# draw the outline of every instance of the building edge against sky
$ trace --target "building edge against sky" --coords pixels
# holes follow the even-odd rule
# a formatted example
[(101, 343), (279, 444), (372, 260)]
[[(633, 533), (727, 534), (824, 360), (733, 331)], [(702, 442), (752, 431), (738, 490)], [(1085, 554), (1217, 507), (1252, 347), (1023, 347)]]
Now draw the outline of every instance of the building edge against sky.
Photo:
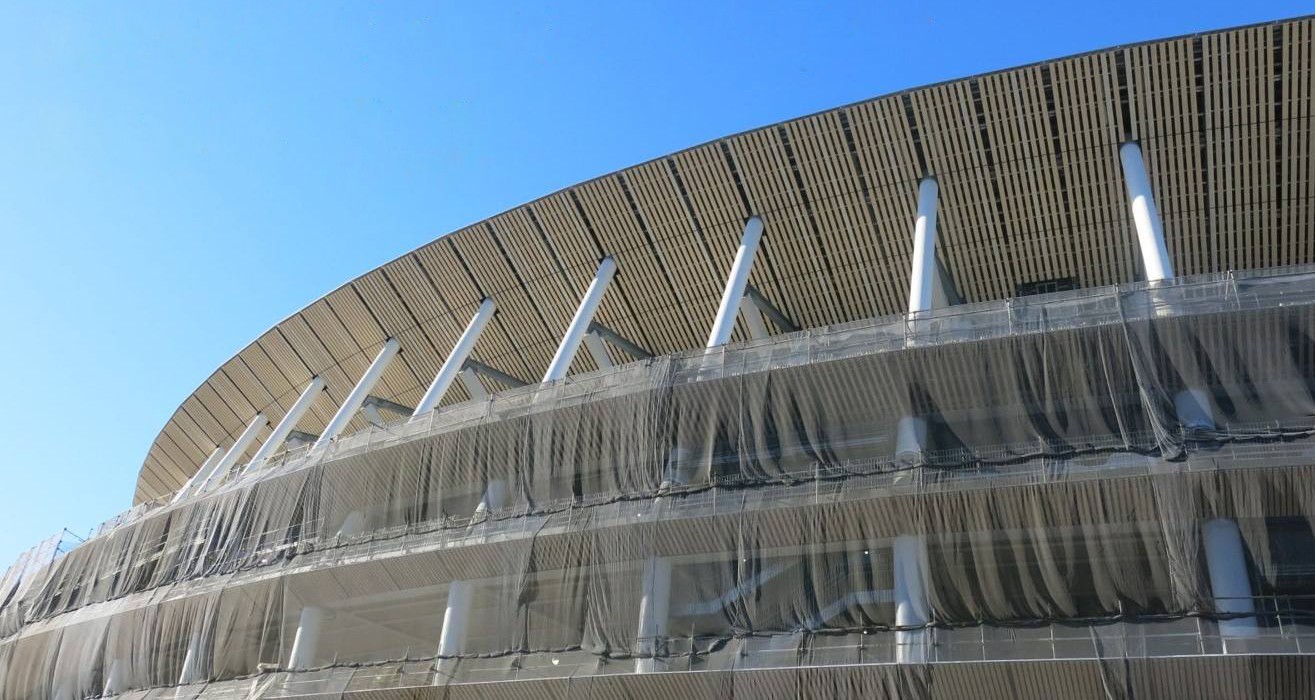
[(1315, 154), (1310, 137), (1315, 78), (1315, 22), (1298, 19), (1105, 50), (899, 93), (729, 137), (569, 188), (444, 237), (357, 279), (278, 324), (215, 372), (177, 411), (149, 452), (131, 511), (67, 554), (9, 570), (0, 615), (3, 697), (89, 697), (155, 691), (192, 697), (358, 696), (405, 687), (409, 692), (668, 695), (672, 691), (929, 697), (967, 692), (1012, 696), (1291, 696), (1311, 686), (1315, 487), (1315, 390)]

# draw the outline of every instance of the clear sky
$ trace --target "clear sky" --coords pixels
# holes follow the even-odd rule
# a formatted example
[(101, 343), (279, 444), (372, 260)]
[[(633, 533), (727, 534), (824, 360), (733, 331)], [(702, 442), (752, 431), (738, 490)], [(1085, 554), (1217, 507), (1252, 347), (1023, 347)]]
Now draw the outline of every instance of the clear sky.
[(1069, 3), (704, 2), (683, 3), (272, 3), (6, 3), (0, 6), (0, 399), (0, 571), (22, 550), (64, 527), (80, 533), (130, 505), (137, 471), (153, 438), (181, 401), (218, 366), (271, 325), (344, 282), (437, 236), (562, 187), (716, 137), (904, 88), (1123, 43), (1299, 15), (1312, 7), (1298, 2)]

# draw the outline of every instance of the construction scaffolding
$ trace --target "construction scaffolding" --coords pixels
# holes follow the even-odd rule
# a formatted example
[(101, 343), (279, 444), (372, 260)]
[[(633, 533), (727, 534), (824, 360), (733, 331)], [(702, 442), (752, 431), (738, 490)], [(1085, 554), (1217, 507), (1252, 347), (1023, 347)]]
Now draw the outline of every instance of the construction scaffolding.
[[(0, 647), (2, 697), (91, 697), (136, 689), (196, 687), (195, 697), (266, 697), (630, 672), (749, 669), (833, 664), (981, 660), (1007, 648), (1033, 659), (1170, 655), (1187, 643), (1207, 654), (1249, 649), (1311, 650), (1315, 588), (1292, 573), (1315, 554), (1306, 544), (1315, 511), (1315, 269), (1299, 268), (1123, 285), (878, 319), (642, 361), (556, 382), (525, 387), (276, 456), (257, 468), (234, 467), (203, 493), (127, 514), (57, 560), (6, 574)], [(1250, 579), (1245, 610), (1221, 596), (1209, 526), (1243, 546)]]

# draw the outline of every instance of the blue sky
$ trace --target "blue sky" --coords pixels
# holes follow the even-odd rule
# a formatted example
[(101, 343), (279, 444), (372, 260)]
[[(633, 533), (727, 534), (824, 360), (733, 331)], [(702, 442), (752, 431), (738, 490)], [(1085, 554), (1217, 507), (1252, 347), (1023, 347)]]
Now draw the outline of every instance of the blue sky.
[(903, 88), (1118, 44), (1303, 14), (1310, 5), (1278, 2), (1087, 3), (704, 3), (686, 3), (250, 3), (8, 3), (0, 6), (0, 475), (0, 570), (34, 542), (65, 527), (79, 533), (130, 505), (137, 469), (159, 429), (179, 404), (210, 372), (269, 326), (355, 276), (453, 229), (573, 183), (716, 137)]

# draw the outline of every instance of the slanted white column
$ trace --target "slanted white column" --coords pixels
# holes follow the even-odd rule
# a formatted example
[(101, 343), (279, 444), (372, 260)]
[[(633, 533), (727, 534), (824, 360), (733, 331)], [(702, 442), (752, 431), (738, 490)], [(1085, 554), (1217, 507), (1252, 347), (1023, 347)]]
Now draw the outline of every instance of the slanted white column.
[[(910, 317), (933, 309), (946, 300), (939, 278), (936, 255), (938, 194), (939, 187), (935, 179), (929, 177), (920, 180), (918, 202), (913, 234), (914, 244), (910, 279), (909, 308)], [(925, 418), (918, 416), (903, 416), (897, 425), (895, 455), (901, 462), (916, 462), (920, 457), (926, 443), (927, 427)]]
[(314, 401), (325, 388), (326, 382), (322, 377), (316, 376), (311, 380), (285, 415), (276, 426), (269, 437), (253, 457), (247, 468), (249, 470), (256, 470), (261, 468), (264, 464), (287, 439), (307, 410), (312, 406)]
[(481, 304), (436, 375), (434, 379), (414, 411), (412, 420), (419, 418), (437, 407), (452, 383), (462, 371), (464, 366), (479, 338), (495, 311), (496, 305), (492, 298), (485, 298)]
[(746, 223), (743, 230), (742, 240), (735, 257), (707, 343), (709, 349), (724, 345), (729, 341), (734, 328), (734, 324), (744, 296), (749, 276), (764, 228), (763, 223), (759, 217), (753, 216)]
[(927, 426), (926, 419), (920, 416), (902, 416), (897, 425), (895, 453), (896, 458), (903, 463), (912, 464), (918, 462), (921, 457), (927, 438)]
[(919, 184), (919, 193), (917, 213), (914, 226), (914, 242), (909, 300), (909, 313), (914, 314), (932, 309), (934, 301), (937, 273), (936, 255), (938, 183), (932, 178), (924, 178)]
[(506, 481), (501, 479), (492, 479), (487, 482), (486, 490), (476, 510), (476, 514), (482, 514), (492, 510), (497, 510), (506, 507), (509, 501), (508, 486)]
[(565, 376), (578, 349), (592, 322), (594, 316), (608, 286), (616, 271), (616, 263), (610, 256), (603, 259), (578, 308), (543, 378), (542, 382), (550, 382)]
[(341, 525), (337, 534), (338, 537), (349, 537), (357, 535), (365, 531), (367, 524), (365, 513), (359, 510), (354, 510), (348, 514)]
[(252, 420), (230, 449), (225, 454), (212, 468), (211, 473), (198, 486), (198, 492), (203, 491), (217, 478), (221, 478), (226, 474), (258, 436), (260, 431), (269, 423), (263, 413), (258, 413)]
[[(1129, 203), (1137, 235), (1145, 279), (1152, 282), (1175, 278), (1174, 268), (1166, 247), (1162, 220), (1155, 201), (1141, 150), (1136, 142), (1122, 144), (1119, 151)], [(1190, 429), (1213, 430), (1215, 425), (1211, 402), (1205, 392), (1196, 388), (1189, 388), (1175, 395), (1175, 406), (1180, 422)]]
[[(1202, 524), (1202, 533), (1207, 567), (1216, 609), (1220, 613), (1244, 615), (1248, 616), (1218, 621), (1219, 632), (1226, 638), (1255, 637), (1258, 633), (1254, 596), (1246, 564), (1245, 550), (1239, 529), (1235, 521), (1225, 518), (1216, 518)], [(1225, 652), (1229, 642), (1225, 638)]]
[(1200, 389), (1188, 388), (1177, 393), (1174, 399), (1176, 413), (1181, 423), (1189, 429), (1202, 430), (1212, 430), (1216, 427), (1210, 397)]
[(217, 447), (203, 463), (198, 470), (184, 485), (175, 495), (170, 503), (176, 503), (186, 497), (196, 485), (203, 483), (208, 479), (217, 463), (225, 455), (226, 451), (223, 447)]
[(288, 665), (290, 669), (304, 669), (311, 668), (318, 653), (318, 648), (325, 612), (322, 607), (314, 605), (302, 607), (289, 658)]
[(202, 630), (198, 628), (192, 632), (189, 640), (178, 682), (182, 686), (200, 681), (200, 667), (203, 639)]
[[(929, 636), (927, 629), (919, 627), (930, 621), (925, 581), (926, 563), (925, 539), (919, 535), (901, 535), (893, 541), (893, 572), (897, 627), (914, 627), (896, 630), (896, 661), (900, 663), (922, 663), (926, 661)], [(934, 309), (938, 300), (936, 249), (938, 183), (932, 178), (924, 178), (919, 184), (918, 208), (914, 226), (914, 243), (909, 296), (909, 315), (913, 316)], [(920, 416), (903, 416), (896, 427), (896, 456), (900, 461), (918, 461), (926, 443), (927, 431), (926, 419)]]
[(449, 588), (438, 648), (438, 657), (449, 658), (458, 656), (464, 652), (468, 625), (473, 599), (473, 583), (469, 581), (453, 581)]
[(689, 462), (693, 459), (693, 453), (684, 447), (676, 446), (668, 453), (664, 469), (663, 480), (658, 488), (665, 489), (686, 485), (688, 481)]
[(896, 538), (893, 543), (893, 573), (895, 593), (897, 627), (914, 627), (918, 629), (901, 629), (896, 631), (896, 661), (900, 663), (923, 663), (927, 661), (929, 631), (924, 627), (930, 620), (925, 581), (926, 561), (926, 551), (923, 537), (915, 535), (904, 535)]
[(1137, 143), (1131, 142), (1122, 145), (1119, 151), (1127, 193), (1137, 235), (1147, 281), (1156, 281), (1173, 278), (1175, 274), (1166, 246), (1161, 218), (1155, 201), (1141, 150)]
[(672, 574), (672, 566), (669, 559), (654, 557), (646, 562), (643, 576), (637, 639), (636, 673), (648, 673), (666, 670), (665, 659), (654, 658), (662, 649), (660, 641), (667, 636)]
[(401, 348), (398, 340), (389, 338), (385, 343), (369, 367), (356, 384), (317, 440), (313, 449), (319, 449), (328, 445), (349, 423), (363, 403), (389, 363)]

